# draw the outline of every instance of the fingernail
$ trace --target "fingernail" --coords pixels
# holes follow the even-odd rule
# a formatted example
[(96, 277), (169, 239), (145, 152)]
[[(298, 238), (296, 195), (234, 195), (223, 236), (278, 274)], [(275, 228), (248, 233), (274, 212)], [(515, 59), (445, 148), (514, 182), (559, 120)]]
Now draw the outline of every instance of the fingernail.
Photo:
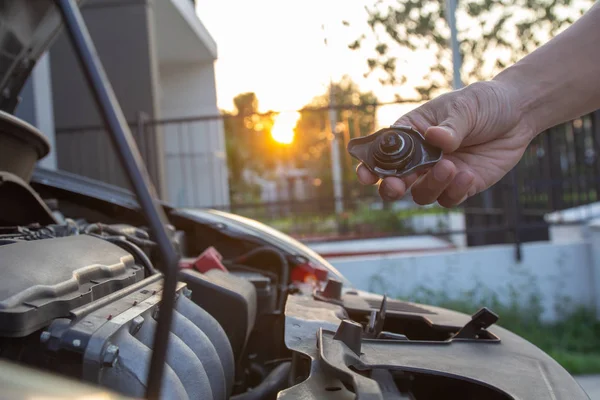
[(438, 165), (437, 167), (433, 169), (433, 176), (436, 181), (441, 182), (446, 182), (449, 178), (451, 174), (451, 170), (448, 168), (444, 168), (444, 166), (439, 164)]
[(451, 137), (454, 136), (454, 132), (448, 127), (444, 126), (442, 126), (441, 125), (437, 127), (444, 131), (447, 135)]
[(432, 126), (427, 129), (424, 134), (424, 137), (428, 137), (427, 136), (431, 131), (433, 129), (441, 130), (442, 131), (446, 134), (451, 137), (454, 135), (453, 131), (449, 128), (445, 126), (437, 125), (439, 126)]
[(469, 190), (467, 196), (468, 197), (472, 197), (476, 195), (477, 193), (477, 189), (475, 185), (473, 185)]

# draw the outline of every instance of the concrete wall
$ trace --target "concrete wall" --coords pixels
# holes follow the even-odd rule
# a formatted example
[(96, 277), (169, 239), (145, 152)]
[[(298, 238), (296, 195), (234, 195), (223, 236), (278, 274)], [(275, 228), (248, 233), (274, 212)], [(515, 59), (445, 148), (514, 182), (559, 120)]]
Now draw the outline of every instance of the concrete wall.
[(590, 277), (591, 284), (595, 289), (594, 304), (593, 304), (596, 310), (596, 316), (600, 321), (600, 219), (596, 219), (591, 221), (587, 228), (588, 228), (586, 233), (590, 239), (589, 240), (589, 248), (590, 260), (593, 266), (593, 272)]
[(159, 81), (160, 85), (159, 102), (162, 117), (166, 119), (205, 116), (216, 116), (220, 114), (216, 104), (216, 88), (214, 68), (214, 61), (204, 63), (194, 63), (160, 64), (159, 69)]
[[(130, 1), (124, 2), (88, 0), (82, 8), (83, 16), (102, 63), (126, 118), (131, 121), (136, 119), (138, 112), (143, 112), (154, 118), (157, 110), (157, 95), (152, 83), (153, 75), (158, 73), (157, 64), (151, 60), (150, 53), (154, 44), (148, 32), (151, 19), (149, 14), (150, 8), (146, 1)], [(53, 91), (56, 125), (57, 129), (103, 124), (65, 31), (63, 32), (51, 48)]]
[(330, 259), (331, 263), (358, 288), (400, 297), (413, 295), (419, 292), (443, 293), (451, 299), (474, 295), (483, 299), (493, 293), (504, 303), (527, 302), (533, 296), (538, 296), (544, 309), (543, 318), (549, 320), (557, 318), (557, 308), (578, 305), (594, 307), (600, 294), (600, 254), (594, 262), (590, 248), (600, 248), (600, 227), (595, 247), (583, 240), (566, 243), (541, 242), (524, 244), (522, 248), (523, 259), (520, 263), (515, 260), (515, 248), (511, 245), (499, 245), (452, 251), (420, 254)]
[(172, 119), (191, 117), (214, 117), (203, 120), (167, 123), (160, 126), (163, 130), (165, 158), (165, 177), (168, 200), (177, 206), (196, 207), (225, 206), (229, 205), (229, 191), (223, 125), (223, 121), (218, 117), (219, 111), (216, 106), (216, 92), (213, 61), (205, 63), (192, 63), (160, 64), (160, 107), (163, 118)]
[[(126, 118), (135, 122), (139, 112), (143, 112), (150, 118), (160, 117), (155, 82), (158, 71), (153, 38), (150, 32), (153, 18), (147, 1), (108, 1), (90, 0), (83, 6), (82, 12), (93, 41)], [(63, 32), (50, 50), (55, 123), (57, 131), (75, 127), (101, 125), (100, 117), (67, 36)], [(123, 186), (128, 186), (113, 148), (106, 135), (96, 131), (83, 134), (58, 133), (57, 138), (59, 168)], [(148, 137), (145, 144), (153, 155), (155, 144), (161, 139), (157, 133)], [(157, 172), (150, 168), (150, 174), (156, 184), (161, 179)]]

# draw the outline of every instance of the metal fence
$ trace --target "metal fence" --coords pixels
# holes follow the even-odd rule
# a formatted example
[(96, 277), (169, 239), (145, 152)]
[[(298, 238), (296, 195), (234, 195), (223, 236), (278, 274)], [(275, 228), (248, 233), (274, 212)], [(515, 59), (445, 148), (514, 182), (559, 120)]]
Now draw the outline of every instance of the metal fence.
[[(467, 216), (467, 224), (471, 226), (500, 224), (505, 219), (512, 220), (514, 227), (511, 232), (490, 232), (469, 236), (469, 244), (474, 245), (542, 240), (548, 239), (548, 221), (543, 217), (549, 213), (572, 208), (596, 202), (600, 195), (600, 112), (595, 112), (591, 114), (550, 129), (534, 139), (526, 151), (518, 165), (503, 179), (486, 192), (479, 195), (468, 201), (466, 206), (480, 208), (484, 210), (498, 208), (505, 210), (502, 214), (495, 216), (491, 213)], [(553, 223), (577, 223), (595, 217), (590, 208), (584, 208), (573, 214), (570, 221), (556, 219)]]
[[(347, 141), (356, 136), (369, 133), (377, 128), (375, 121), (370, 122), (365, 111), (390, 114), (389, 106), (367, 106), (338, 107), (337, 142), (340, 147), (341, 191), (338, 196), (334, 196), (329, 135), (328, 109), (301, 110), (309, 129), (323, 133), (325, 140), (321, 139), (321, 156), (311, 159), (293, 174), (276, 174), (274, 170), (263, 170), (264, 176), (254, 176), (252, 185), (241, 185), (233, 171), (249, 160), (237, 159), (239, 153), (232, 153), (232, 145), (249, 142), (245, 135), (252, 135), (252, 141), (268, 140), (265, 134), (248, 128), (248, 121), (258, 121), (262, 115), (226, 115), (156, 121), (140, 120), (130, 123), (155, 183), (175, 206), (217, 208), (256, 219), (304, 240), (322, 240), (407, 235), (426, 233), (456, 240), (461, 234), (469, 245), (497, 243), (521, 243), (525, 241), (548, 239), (548, 223), (543, 216), (551, 212), (594, 202), (600, 197), (600, 114), (596, 112), (552, 129), (537, 137), (531, 144), (516, 168), (491, 189), (471, 199), (459, 209), (447, 210), (436, 207), (417, 207), (409, 200), (386, 204), (377, 196), (376, 188), (359, 185), (354, 174), (355, 163), (344, 150)], [(59, 168), (127, 186), (115, 178), (118, 163), (109, 145), (98, 146), (107, 137), (100, 128), (57, 131)], [(553, 223), (579, 223), (590, 217), (588, 213), (573, 221), (557, 221)], [(89, 155), (81, 155), (81, 148), (88, 148)], [(343, 212), (336, 208), (336, 203), (342, 204)], [(94, 160), (95, 167), (89, 168), (90, 160)], [(296, 152), (313, 150), (304, 148)]]
[(214, 205), (227, 206), (229, 202), (228, 168), (222, 116), (208, 116), (204, 117), (172, 119), (146, 122), (142, 128), (144, 133), (149, 132), (160, 135), (162, 147), (161, 151), (164, 156), (162, 160), (163, 164), (159, 167), (163, 172), (161, 183), (163, 196), (175, 205), (182, 207), (205, 207)]

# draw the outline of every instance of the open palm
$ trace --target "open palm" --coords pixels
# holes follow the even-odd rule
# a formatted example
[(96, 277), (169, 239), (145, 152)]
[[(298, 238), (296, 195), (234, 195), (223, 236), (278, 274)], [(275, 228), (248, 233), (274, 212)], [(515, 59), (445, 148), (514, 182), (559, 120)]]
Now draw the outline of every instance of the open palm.
[[(443, 95), (425, 104), (402, 117), (395, 123), (399, 125), (409, 125), (423, 133), (428, 142), (442, 149), (444, 153), (443, 159), (432, 168), (418, 176), (414, 174), (403, 178), (386, 178), (380, 183), (379, 192), (383, 199), (390, 200), (401, 198), (410, 187), (414, 201), (419, 204), (428, 204), (438, 201), (441, 206), (450, 207), (461, 203), (467, 198), (488, 188), (502, 178), (520, 159), (528, 144), (537, 132), (521, 112), (517, 101), (516, 90), (500, 82), (491, 81), (477, 83), (460, 90)], [(365, 184), (375, 184), (380, 180), (363, 165), (359, 165), (357, 172), (360, 181)]]

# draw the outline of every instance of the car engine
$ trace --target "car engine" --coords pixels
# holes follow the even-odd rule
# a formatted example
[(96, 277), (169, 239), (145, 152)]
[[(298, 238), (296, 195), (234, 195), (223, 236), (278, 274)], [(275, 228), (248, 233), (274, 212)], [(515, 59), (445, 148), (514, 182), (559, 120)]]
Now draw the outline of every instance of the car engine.
[[(42, 134), (33, 127), (9, 114), (0, 112), (0, 311), (0, 358), (103, 386), (121, 394), (139, 398), (147, 394), (149, 372), (163, 293), (163, 266), (160, 252), (147, 227), (140, 224), (140, 212), (135, 205), (126, 211), (109, 202), (101, 202), (69, 192), (67, 196), (55, 187), (34, 187), (30, 184), (35, 162), (50, 150)], [(199, 242), (195, 224), (184, 229), (167, 226), (168, 237), (181, 259), (174, 309), (162, 382), (162, 399), (225, 399), (251, 393), (265, 398), (285, 387), (291, 364), (283, 336), (283, 309), (288, 291), (289, 271), (288, 256), (273, 247), (239, 243), (235, 247), (241, 250), (225, 259), (212, 247)]]
[[(0, 334), (2, 338), (0, 356), (100, 384), (125, 394), (137, 397), (145, 395), (146, 380), (162, 289), (162, 276), (153, 272), (147, 256), (137, 245), (126, 239), (130, 235), (83, 234), (76, 223), (43, 227), (4, 229), (0, 237), (0, 265), (3, 275), (0, 285)], [(191, 292), (182, 281), (177, 288), (178, 295), (169, 345), (168, 367), (164, 379), (164, 389), (170, 399), (227, 399), (233, 387), (235, 366), (233, 350), (227, 335), (215, 318), (191, 300)], [(255, 296), (252, 284), (247, 284), (245, 295)], [(148, 239), (135, 238), (142, 243)]]
[[(285, 285), (278, 285), (282, 276), (256, 266), (256, 259), (269, 266), (284, 255), (270, 247), (258, 247), (232, 260), (223, 260), (213, 248), (199, 256), (182, 258), (161, 398), (170, 399), (345, 399), (360, 398), (389, 399), (538, 399), (552, 393), (556, 399), (582, 399), (585, 394), (550, 357), (511, 333), (493, 325), (498, 317), (486, 308), (471, 317), (456, 312), (345, 290), (342, 282), (332, 278), (306, 292), (292, 279)], [(101, 386), (138, 399), (146, 395), (148, 372), (162, 296), (163, 276), (155, 270), (154, 243), (144, 228), (123, 224), (91, 223), (65, 218), (54, 212), (61, 223), (0, 228), (0, 269), (4, 274), (0, 283), (0, 357)], [(172, 230), (172, 238), (185, 255), (187, 232)]]

